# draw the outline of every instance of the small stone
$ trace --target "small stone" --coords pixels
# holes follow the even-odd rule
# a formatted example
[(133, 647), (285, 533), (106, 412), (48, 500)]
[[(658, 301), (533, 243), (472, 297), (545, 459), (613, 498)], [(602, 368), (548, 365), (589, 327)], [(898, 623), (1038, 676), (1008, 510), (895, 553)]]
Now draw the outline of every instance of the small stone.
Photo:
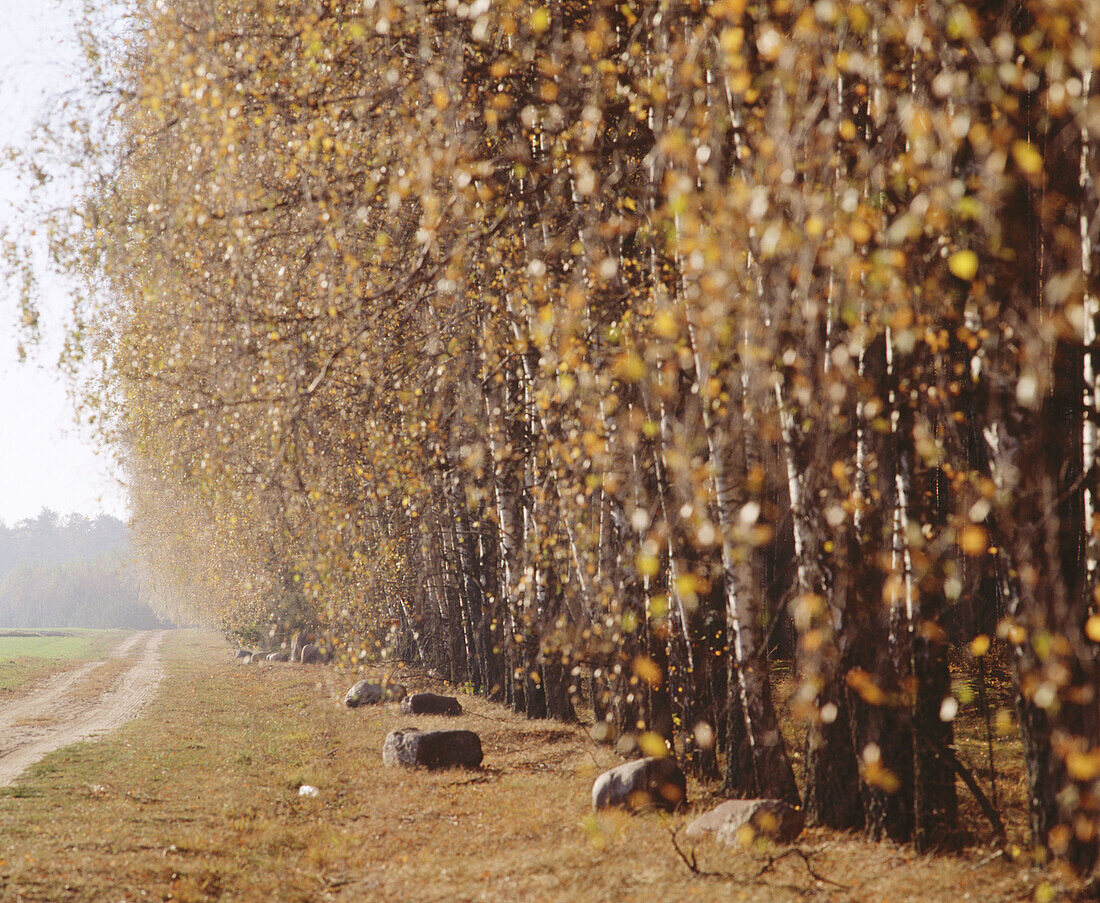
[(655, 807), (673, 811), (686, 803), (686, 778), (673, 759), (668, 757), (646, 757), (614, 768), (600, 775), (592, 786), (592, 805), (597, 810), (612, 807), (623, 807), (634, 811)]
[(718, 843), (728, 846), (735, 846), (748, 844), (758, 837), (765, 837), (777, 843), (790, 843), (800, 834), (804, 826), (804, 812), (783, 801), (772, 799), (748, 799), (744, 800), (728, 800), (692, 821), (684, 832), (686, 837), (700, 837), (706, 834), (713, 834)]
[(453, 767), (477, 768), (482, 763), (483, 753), (479, 736), (472, 731), (458, 730), (421, 731), (412, 727), (392, 732), (385, 738), (382, 753), (385, 766), (424, 767), (431, 769)]
[(266, 654), (262, 652), (256, 652), (251, 655), (250, 660), (253, 663), (257, 663), (266, 660)]
[(285, 650), (271, 652), (266, 657), (268, 661), (277, 662), (285, 662), (289, 661), (290, 653)]
[(456, 716), (462, 714), (462, 708), (457, 698), (444, 696), (425, 692), (421, 692), (404, 697), (401, 701), (401, 711), (405, 714), (440, 715)]
[(235, 655), (235, 660), (244, 660), (251, 661), (252, 656), (253, 654), (252, 650), (244, 649), (242, 648), (237, 651)]
[(306, 644), (301, 648), (300, 659), (301, 663), (306, 664), (320, 663), (324, 661), (324, 656), (320, 648), (314, 644)]

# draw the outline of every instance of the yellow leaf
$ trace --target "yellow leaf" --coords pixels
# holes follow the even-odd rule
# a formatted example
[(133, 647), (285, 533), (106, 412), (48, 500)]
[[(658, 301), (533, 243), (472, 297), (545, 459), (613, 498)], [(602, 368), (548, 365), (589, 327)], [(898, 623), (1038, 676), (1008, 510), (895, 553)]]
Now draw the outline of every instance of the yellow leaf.
[(951, 7), (946, 24), (946, 33), (951, 40), (958, 40), (972, 38), (977, 34), (977, 27), (970, 11), (961, 4), (955, 4)]
[(690, 573), (676, 577), (675, 585), (678, 593), (682, 596), (694, 595), (698, 589), (698, 581), (695, 575)]
[(967, 249), (955, 252), (948, 260), (948, 268), (951, 273), (958, 278), (967, 281), (973, 280), (977, 273), (979, 262), (977, 255), (974, 251)]
[(988, 534), (984, 528), (975, 524), (971, 524), (962, 529), (959, 536), (959, 546), (967, 556), (978, 557), (984, 554), (988, 549)]
[(654, 660), (644, 655), (639, 655), (633, 661), (632, 666), (634, 673), (652, 687), (656, 688), (661, 685), (663, 677), (661, 669)]
[(871, 238), (873, 233), (869, 225), (862, 220), (856, 219), (850, 225), (849, 230), (849, 234), (855, 243), (859, 245), (866, 244)]
[(653, 328), (655, 333), (662, 338), (669, 340), (679, 337), (679, 326), (674, 316), (668, 311), (661, 311), (653, 318)]
[(975, 658), (979, 658), (985, 655), (988, 651), (990, 647), (990, 639), (986, 634), (982, 634), (975, 637), (970, 643), (969, 648), (971, 653)]
[(879, 788), (890, 794), (896, 793), (900, 789), (901, 783), (896, 774), (881, 764), (881, 762), (876, 761), (866, 765), (863, 770), (863, 779), (868, 784)]
[(1037, 174), (1042, 170), (1043, 162), (1041, 154), (1030, 142), (1019, 140), (1013, 145), (1012, 152), (1014, 160), (1021, 171), (1029, 175)]
[(650, 618), (660, 618), (667, 614), (669, 609), (668, 602), (668, 597), (665, 595), (658, 595), (650, 598), (648, 607)]
[(1085, 626), (1085, 630), (1088, 638), (1094, 642), (1100, 643), (1100, 614), (1094, 614), (1088, 618)]
[(625, 382), (636, 382), (642, 379), (646, 371), (644, 361), (635, 353), (626, 353), (618, 357), (615, 362), (616, 375)]
[(743, 28), (739, 27), (728, 28), (723, 29), (719, 37), (719, 41), (724, 51), (730, 55), (738, 53), (741, 49), (744, 42), (745, 32)]
[[(1069, 836), (1068, 838), (1069, 827), (1064, 825), (1057, 825), (1051, 830), (1049, 839), (1052, 850), (1064, 852), (1068, 846)], [(1036, 903), (1052, 903), (1057, 897), (1057, 893), (1053, 886), (1047, 881), (1043, 881), (1036, 888), (1034, 896)], [(1061, 834), (1066, 834), (1064, 841), (1059, 842)]]
[(660, 565), (659, 561), (656, 556), (640, 553), (635, 560), (635, 565), (638, 572), (641, 576), (652, 578), (658, 574)]
[(746, 6), (746, 0), (717, 0), (710, 8), (709, 12), (715, 19), (724, 18), (731, 21), (737, 21), (741, 19), (744, 13)]
[(1091, 781), (1100, 776), (1100, 749), (1094, 749), (1087, 753), (1075, 750), (1070, 752), (1066, 757), (1067, 770), (1072, 778), (1079, 781)]
[(536, 33), (543, 33), (548, 30), (551, 22), (549, 10), (545, 7), (540, 7), (532, 13), (530, 21), (532, 30)]
[(858, 668), (854, 668), (849, 671), (846, 677), (847, 684), (860, 695), (862, 699), (870, 705), (878, 706), (887, 703), (886, 693), (879, 687), (870, 673)]
[(668, 756), (669, 752), (668, 747), (664, 739), (659, 735), (650, 731), (646, 731), (639, 736), (637, 742), (639, 748), (645, 756), (662, 758)]

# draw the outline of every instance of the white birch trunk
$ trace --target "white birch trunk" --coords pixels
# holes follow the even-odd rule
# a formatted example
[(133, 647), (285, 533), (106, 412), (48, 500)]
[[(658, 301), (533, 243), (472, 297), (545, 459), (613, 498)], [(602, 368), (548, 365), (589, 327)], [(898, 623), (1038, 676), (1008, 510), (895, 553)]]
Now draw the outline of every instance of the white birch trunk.
[[(909, 528), (910, 484), (908, 467), (899, 454), (895, 454), (895, 483), (896, 503), (892, 519), (891, 570), (901, 576), (903, 589), (900, 608), (904, 616), (903, 622), (907, 632), (912, 633), (915, 610), (915, 597), (913, 581), (913, 569), (909, 538)], [(891, 388), (888, 396), (891, 436), (897, 449), (899, 441), (898, 428), (900, 417), (895, 390)], [(886, 328), (886, 366), (888, 383), (892, 383), (894, 372), (894, 354), (891, 329)], [(900, 638), (895, 636), (893, 640), (897, 643)]]
[[(1091, 66), (1082, 73), (1082, 96), (1086, 102), (1085, 112), (1081, 117), (1081, 144), (1079, 178), (1080, 200), (1079, 228), (1081, 249), (1080, 262), (1084, 288), (1083, 305), (1083, 386), (1082, 461), (1084, 475), (1096, 467), (1098, 440), (1100, 436), (1100, 370), (1097, 366), (1097, 320), (1100, 315), (1100, 301), (1091, 290), (1092, 274), (1092, 245), (1091, 230), (1094, 207), (1094, 186), (1091, 174), (1091, 138), (1087, 115), (1093, 72)], [(1086, 477), (1085, 488), (1083, 493), (1086, 571), (1086, 589), (1091, 595), (1097, 584), (1097, 574), (1100, 545), (1096, 528), (1097, 504), (1092, 485), (1094, 481)], [(1081, 34), (1086, 36), (1086, 23), (1081, 22)]]
[[(505, 654), (505, 660), (508, 667), (513, 667), (516, 630), (515, 614), (516, 608), (515, 601), (518, 588), (515, 573), (519, 558), (518, 526), (514, 516), (516, 500), (514, 493), (514, 480), (504, 473), (507, 462), (506, 422), (501, 407), (493, 407), (494, 400), (503, 404), (502, 393), (491, 392), (484, 396), (486, 409), (493, 473), (494, 492), (498, 522), (499, 549), (503, 581), (501, 603), (503, 636), (500, 645)], [(516, 676), (513, 669), (508, 678), (514, 682)]]

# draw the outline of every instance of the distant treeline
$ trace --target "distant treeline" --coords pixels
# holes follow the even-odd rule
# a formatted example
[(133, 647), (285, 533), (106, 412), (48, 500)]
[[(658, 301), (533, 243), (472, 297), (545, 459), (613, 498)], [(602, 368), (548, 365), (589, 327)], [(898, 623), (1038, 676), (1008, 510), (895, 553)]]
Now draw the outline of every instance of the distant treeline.
[(91, 519), (81, 515), (63, 517), (45, 508), (36, 518), (24, 520), (9, 528), (0, 523), (0, 627), (73, 627), (106, 628), (124, 627), (145, 629), (163, 625), (141, 596), (139, 581), (132, 565), (129, 532), (126, 524), (108, 515)]

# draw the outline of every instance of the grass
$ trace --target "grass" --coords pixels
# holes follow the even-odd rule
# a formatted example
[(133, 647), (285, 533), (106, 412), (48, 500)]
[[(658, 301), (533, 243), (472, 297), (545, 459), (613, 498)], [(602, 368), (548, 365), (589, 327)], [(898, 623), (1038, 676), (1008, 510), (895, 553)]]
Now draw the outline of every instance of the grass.
[[(677, 816), (593, 814), (589, 806), (591, 782), (599, 771), (618, 763), (612, 751), (592, 743), (583, 728), (523, 719), (477, 698), (461, 698), (467, 714), (454, 719), (402, 716), (395, 704), (349, 711), (339, 703), (350, 680), (323, 666), (236, 665), (221, 642), (207, 634), (176, 631), (165, 641), (165, 685), (145, 715), (104, 739), (67, 748), (43, 760), (16, 786), (0, 791), (0, 902), (121, 900), (358, 901), (607, 901), (669, 899), (712, 901), (862, 900), (931, 901), (1053, 899), (1068, 886), (1063, 879), (979, 842), (957, 856), (918, 856), (912, 849), (817, 829), (805, 831), (793, 852), (770, 847), (728, 851), (707, 841), (696, 845), (696, 873), (677, 854), (671, 835), (691, 857), (680, 828), (718, 799), (696, 784), (689, 787), (694, 811)], [(383, 768), (379, 751), (387, 731), (408, 725), (468, 727), (480, 733), (486, 756), (481, 771), (410, 771)], [(401, 678), (413, 689), (443, 689), (441, 685)], [(318, 787), (316, 799), (298, 796), (303, 782)]]
[(0, 629), (0, 702), (5, 693), (10, 693), (23, 685), (39, 681), (79, 663), (101, 659), (120, 641), (125, 632), (120, 630), (67, 629), (61, 630), (22, 630)]

